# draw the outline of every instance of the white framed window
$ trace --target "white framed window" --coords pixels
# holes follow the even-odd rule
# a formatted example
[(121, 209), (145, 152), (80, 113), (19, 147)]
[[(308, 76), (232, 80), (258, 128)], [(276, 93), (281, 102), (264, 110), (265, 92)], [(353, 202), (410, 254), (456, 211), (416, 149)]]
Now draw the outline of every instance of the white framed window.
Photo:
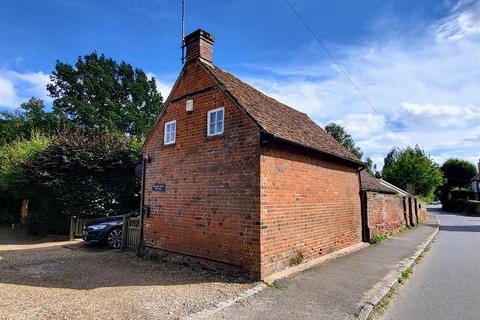
[(224, 130), (224, 107), (220, 107), (222, 108), (219, 108), (208, 111), (207, 120), (207, 136), (213, 136), (223, 134)]
[(173, 120), (166, 123), (165, 122), (164, 140), (164, 144), (167, 145), (175, 143), (176, 135), (176, 120)]

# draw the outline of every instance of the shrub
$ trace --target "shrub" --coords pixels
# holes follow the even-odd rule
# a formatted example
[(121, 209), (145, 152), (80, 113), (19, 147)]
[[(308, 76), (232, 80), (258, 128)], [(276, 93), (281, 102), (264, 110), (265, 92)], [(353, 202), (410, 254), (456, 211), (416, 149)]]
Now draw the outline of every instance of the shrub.
[(29, 181), (42, 197), (35, 197), (27, 225), (30, 231), (36, 233), (66, 233), (70, 216), (104, 216), (122, 214), (135, 210), (138, 206), (139, 182), (134, 173), (134, 168), (139, 159), (136, 150), (140, 142), (121, 134), (107, 133), (84, 134), (81, 130), (75, 132), (65, 132), (53, 137), (48, 147), (37, 157), (24, 165), (24, 170), (28, 173)]
[(466, 212), (469, 214), (476, 215), (480, 216), (480, 201), (472, 200), (470, 200), (466, 202)]
[(466, 199), (471, 198), (473, 197), (473, 193), (471, 190), (467, 189), (452, 189), (450, 192), (452, 200), (453, 199)]
[(28, 173), (25, 172), (24, 165), (30, 161), (34, 160), (38, 155), (46, 149), (50, 142), (50, 138), (44, 135), (36, 133), (32, 133), (31, 139), (20, 139), (13, 142), (0, 148), (0, 187), (14, 195), (19, 197), (27, 193), (29, 188), (29, 184), (25, 183), (28, 177)]
[(20, 219), (20, 209), (21, 201), (12, 199), (6, 192), (0, 192), (0, 224), (5, 224), (18, 223)]
[(466, 208), (466, 206), (467, 200), (463, 199), (450, 199), (445, 201), (444, 201), (442, 205), (442, 208), (447, 211), (459, 213), (464, 211)]

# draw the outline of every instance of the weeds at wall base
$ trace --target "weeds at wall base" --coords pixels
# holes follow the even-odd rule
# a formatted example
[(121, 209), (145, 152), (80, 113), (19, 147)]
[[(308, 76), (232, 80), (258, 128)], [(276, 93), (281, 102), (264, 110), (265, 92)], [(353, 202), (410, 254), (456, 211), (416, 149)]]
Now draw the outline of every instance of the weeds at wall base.
[(270, 288), (276, 289), (283, 290), (287, 288), (287, 286), (279, 284), (279, 283), (276, 282), (278, 281), (273, 281), (275, 282), (269, 283), (268, 282), (267, 287)]
[(405, 226), (394, 232), (389, 232), (381, 234), (376, 234), (369, 243), (373, 244), (378, 244), (392, 236), (394, 236), (398, 234), (400, 234), (416, 229), (421, 225), (423, 224), (423, 221), (420, 221), (417, 225), (413, 226)]

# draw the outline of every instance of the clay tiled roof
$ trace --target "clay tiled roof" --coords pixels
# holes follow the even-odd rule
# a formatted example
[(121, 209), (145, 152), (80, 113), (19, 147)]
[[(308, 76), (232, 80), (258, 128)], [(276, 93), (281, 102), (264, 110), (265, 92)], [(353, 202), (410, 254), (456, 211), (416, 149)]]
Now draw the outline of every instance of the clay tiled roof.
[(345, 148), (305, 114), (294, 109), (264, 94), (230, 74), (211, 64), (200, 61), (200, 63), (214, 79), (224, 92), (236, 101), (259, 126), (262, 130), (271, 135), (277, 139), (282, 140), (340, 158), (358, 164), (364, 164), (357, 157)]
[(362, 170), (361, 173), (362, 189), (366, 191), (371, 191), (385, 193), (391, 193), (395, 195), (396, 191), (380, 183), (380, 181), (365, 170)]

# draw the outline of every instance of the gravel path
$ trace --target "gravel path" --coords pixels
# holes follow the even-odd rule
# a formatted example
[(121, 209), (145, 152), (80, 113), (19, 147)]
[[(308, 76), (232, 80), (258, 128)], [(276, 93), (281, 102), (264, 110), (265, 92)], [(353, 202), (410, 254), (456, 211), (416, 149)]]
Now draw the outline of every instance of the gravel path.
[(88, 247), (80, 242), (54, 242), (36, 241), (4, 228), (0, 232), (0, 292), (2, 296), (0, 300), (0, 319), (175, 319), (203, 309), (225, 300), (255, 285), (242, 278), (230, 277), (193, 267), (165, 262), (150, 262), (126, 254), (100, 248)]

